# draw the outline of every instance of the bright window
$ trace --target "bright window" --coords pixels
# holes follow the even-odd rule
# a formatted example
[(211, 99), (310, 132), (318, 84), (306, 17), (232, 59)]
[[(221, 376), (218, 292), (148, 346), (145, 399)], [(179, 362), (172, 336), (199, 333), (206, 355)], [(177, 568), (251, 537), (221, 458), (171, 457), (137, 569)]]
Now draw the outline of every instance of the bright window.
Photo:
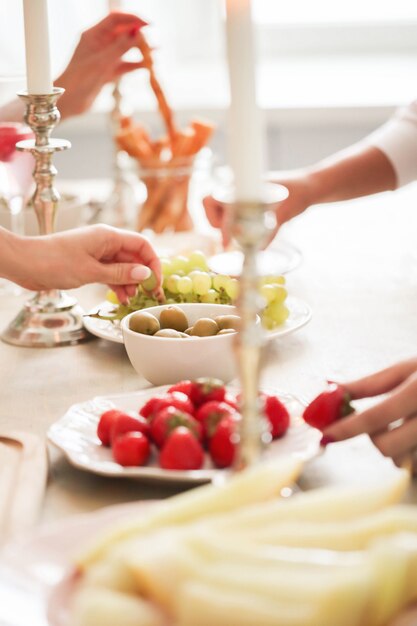
[[(254, 18), (257, 25), (261, 64), (265, 67), (286, 61), (308, 67), (311, 75), (311, 64), (317, 62), (321, 67), (339, 64), (338, 55), (344, 56), (348, 63), (355, 54), (360, 64), (363, 55), (383, 59), (385, 54), (395, 59), (397, 54), (405, 54), (410, 62), (417, 53), (417, 0), (285, 0), (252, 0)], [(181, 105), (189, 99), (193, 101), (197, 92), (201, 102), (216, 99), (222, 102), (225, 82), (224, 43), (224, 0), (119, 0), (122, 10), (138, 13), (153, 25), (147, 30), (152, 43), (157, 47), (156, 57), (162, 79), (168, 83), (174, 97), (181, 96)], [(104, 17), (108, 11), (109, 0), (49, 0), (53, 73), (56, 77), (67, 63), (82, 31)], [(25, 75), (22, 0), (0, 0), (0, 101), (5, 99), (5, 78), (18, 74)], [(175, 82), (176, 77), (187, 71), (197, 79), (188, 83), (189, 94)], [(132, 93), (137, 90), (136, 77), (128, 77), (125, 82), (132, 83)], [(12, 85), (11, 94), (25, 85)]]
[(417, 2), (413, 0), (350, 0), (343, 2), (335, 0), (293, 0), (285, 2), (279, 2), (275, 0), (253, 0), (253, 11), (254, 17), (258, 23), (263, 25), (280, 24), (293, 24), (354, 23), (376, 23), (386, 22), (394, 24), (399, 22), (412, 20), (417, 21)]

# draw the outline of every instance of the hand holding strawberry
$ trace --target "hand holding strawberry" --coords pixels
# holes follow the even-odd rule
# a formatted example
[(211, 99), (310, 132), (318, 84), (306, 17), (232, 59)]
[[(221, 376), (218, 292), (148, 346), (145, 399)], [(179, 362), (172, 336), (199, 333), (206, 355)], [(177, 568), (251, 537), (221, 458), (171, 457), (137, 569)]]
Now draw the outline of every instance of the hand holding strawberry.
[(324, 430), (328, 426), (339, 419), (348, 415), (355, 410), (350, 403), (351, 397), (342, 386), (332, 383), (327, 390), (318, 395), (304, 410), (303, 417), (306, 423), (320, 430)]

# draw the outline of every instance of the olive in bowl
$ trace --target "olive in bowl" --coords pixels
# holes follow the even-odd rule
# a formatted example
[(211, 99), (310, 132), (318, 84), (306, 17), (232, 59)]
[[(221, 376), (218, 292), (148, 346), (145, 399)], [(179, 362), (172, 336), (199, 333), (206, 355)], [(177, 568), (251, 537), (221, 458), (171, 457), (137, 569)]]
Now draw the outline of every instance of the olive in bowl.
[[(189, 334), (189, 329), (194, 327), (197, 321), (203, 319), (214, 320), (221, 316), (237, 316), (236, 307), (227, 305), (199, 303), (186, 303), (174, 305), (185, 314), (189, 325), (185, 332), (173, 329), (181, 336), (158, 336), (158, 331), (153, 335), (144, 334), (135, 331), (130, 327), (131, 319), (140, 312), (131, 313), (124, 318), (121, 323), (125, 347), (131, 362), (136, 371), (154, 385), (161, 385), (173, 383), (183, 379), (193, 379), (201, 377), (215, 377), (227, 382), (233, 379), (237, 373), (233, 348), (235, 332), (201, 336)], [(162, 305), (141, 310), (141, 313), (150, 313), (159, 323), (162, 331), (161, 315), (170, 305)]]

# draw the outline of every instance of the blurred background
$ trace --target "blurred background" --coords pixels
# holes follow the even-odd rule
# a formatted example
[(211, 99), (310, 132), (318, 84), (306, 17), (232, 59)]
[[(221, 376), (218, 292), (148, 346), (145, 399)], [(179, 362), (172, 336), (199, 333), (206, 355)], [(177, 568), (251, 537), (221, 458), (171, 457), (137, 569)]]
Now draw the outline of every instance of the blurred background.
[[(270, 169), (282, 169), (304, 165), (347, 145), (365, 135), (389, 117), (396, 107), (417, 98), (417, 0), (352, 0), (342, 3), (331, 0), (292, 0), (288, 2), (273, 0), (252, 0), (259, 48), (258, 91), (267, 133), (267, 161)], [(220, 160), (224, 160), (224, 131), (228, 94), (223, 38), (224, 7), (221, 0), (120, 0), (121, 9), (138, 14), (150, 22), (149, 36), (157, 51), (158, 70), (170, 101), (181, 120), (188, 120), (191, 115), (203, 115), (215, 121), (219, 127), (212, 145)], [(57, 157), (60, 178), (105, 178), (111, 174), (113, 156), (108, 113), (112, 107), (111, 89), (103, 91), (93, 110), (62, 125), (60, 135), (73, 141), (73, 149)], [(64, 68), (83, 30), (96, 22), (108, 12), (109, 0), (49, 0), (52, 59), (55, 77)], [(24, 40), (21, 2), (16, 0), (0, 0), (0, 102), (6, 101), (24, 86)], [(122, 80), (123, 104), (125, 110), (152, 127), (159, 123), (146, 75), (139, 72)]]

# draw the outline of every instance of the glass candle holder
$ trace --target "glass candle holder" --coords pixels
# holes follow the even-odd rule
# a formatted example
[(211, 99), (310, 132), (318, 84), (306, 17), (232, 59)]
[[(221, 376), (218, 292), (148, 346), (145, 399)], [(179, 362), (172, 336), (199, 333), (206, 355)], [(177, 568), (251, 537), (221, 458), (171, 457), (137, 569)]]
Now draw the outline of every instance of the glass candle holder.
[(137, 230), (142, 231), (148, 229), (158, 234), (169, 231), (174, 232), (192, 231), (194, 226), (192, 214), (196, 213), (197, 204), (201, 203), (201, 199), (196, 192), (197, 185), (193, 184), (198, 180), (198, 187), (202, 190), (202, 179), (209, 176), (211, 164), (211, 151), (205, 147), (198, 155), (169, 161), (150, 168), (139, 167), (138, 174), (145, 190), (145, 198), (139, 208), (137, 223)]

